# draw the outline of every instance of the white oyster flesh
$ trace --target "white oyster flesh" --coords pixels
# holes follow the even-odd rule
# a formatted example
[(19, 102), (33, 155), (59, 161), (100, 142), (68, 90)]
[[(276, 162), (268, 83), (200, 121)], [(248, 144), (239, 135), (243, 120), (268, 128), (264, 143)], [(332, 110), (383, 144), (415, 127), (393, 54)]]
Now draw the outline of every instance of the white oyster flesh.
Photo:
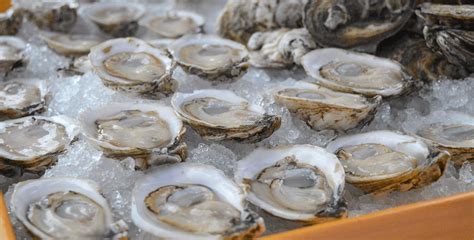
[(474, 148), (474, 125), (464, 124), (434, 124), (421, 129), (416, 133), (421, 136), (443, 146), (459, 147), (466, 148)]
[(81, 12), (94, 22), (99, 23), (105, 25), (112, 25), (134, 21), (136, 21), (143, 16), (145, 12), (145, 8), (141, 5), (132, 3), (108, 2), (102, 2), (89, 5), (81, 9)]
[(47, 92), (47, 85), (45, 80), (37, 79), (14, 79), (0, 84), (0, 112), (8, 116), (14, 117), (23, 116), (33, 113), (40, 110), (44, 107), (45, 99)]
[[(337, 208), (342, 200), (341, 196), (344, 186), (344, 170), (336, 156), (319, 147), (308, 145), (295, 145), (268, 149), (258, 148), (243, 159), (239, 161), (235, 176), (235, 181), (249, 186), (250, 192), (247, 199), (255, 205), (276, 216), (291, 220), (310, 221), (317, 221), (319, 214), (326, 215), (321, 217), (336, 218), (344, 215), (345, 210)], [(326, 212), (335, 214), (322, 214)]]
[(52, 33), (46, 33), (46, 32), (41, 35), (51, 49), (61, 54), (70, 55), (78, 55), (87, 54), (92, 47), (100, 43), (101, 39), (95, 36), (91, 35), (72, 34)]
[(47, 179), (32, 180), (19, 183), (15, 186), (11, 202), (15, 215), (27, 228), (32, 233), (36, 236), (42, 239), (100, 239), (112, 236), (112, 214), (106, 200), (100, 193), (97, 185), (93, 182), (87, 180), (68, 178), (45, 178)]
[(183, 11), (173, 11), (171, 12), (167, 12), (163, 14), (153, 15), (146, 17), (140, 21), (141, 24), (162, 37), (167, 38), (178, 38), (186, 34), (190, 33), (199, 32), (203, 26), (205, 21), (203, 17), (197, 14), (191, 12)]
[(353, 52), (346, 50), (334, 48), (325, 48), (311, 51), (302, 58), (302, 64), (307, 74), (314, 78), (318, 84), (338, 91), (359, 93), (368, 96), (380, 95), (386, 97), (401, 94), (409, 89), (412, 79), (406, 74), (401, 65), (394, 61), (388, 59), (377, 57), (372, 55)]

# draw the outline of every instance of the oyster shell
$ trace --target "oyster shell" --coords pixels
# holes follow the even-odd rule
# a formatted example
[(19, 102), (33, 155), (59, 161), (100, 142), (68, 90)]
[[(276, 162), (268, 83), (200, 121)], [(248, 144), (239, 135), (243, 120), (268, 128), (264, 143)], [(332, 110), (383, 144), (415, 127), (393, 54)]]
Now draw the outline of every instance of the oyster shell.
[(342, 196), (344, 185), (344, 170), (336, 156), (319, 147), (310, 145), (294, 145), (290, 146), (282, 146), (271, 149), (258, 148), (238, 162), (235, 174), (235, 181), (246, 186), (249, 190), (248, 201), (273, 215), (284, 219), (314, 223), (323, 222), (347, 216), (347, 208)]
[(114, 37), (126, 37), (135, 35), (139, 27), (138, 22), (145, 12), (145, 7), (140, 4), (128, 2), (99, 2), (88, 5), (81, 9), (81, 14), (93, 22), (104, 32)]
[(344, 92), (361, 94), (371, 98), (376, 95), (380, 95), (383, 97), (398, 96), (414, 88), (415, 82), (412, 77), (408, 75), (400, 64), (391, 60), (367, 54), (360, 53), (334, 48), (324, 48), (311, 51), (303, 57), (301, 63), (307, 74), (314, 78), (318, 84), (331, 89)]
[(270, 136), (276, 130), (280, 127), (281, 121), (281, 117), (267, 114), (260, 106), (249, 103), (246, 99), (240, 97), (231, 91), (223, 90), (205, 89), (207, 90), (196, 90), (191, 93), (176, 93), (172, 98), (171, 103), (174, 109), (180, 118), (189, 125), (205, 139), (218, 141), (225, 140), (233, 140), (245, 142), (258, 142)]
[(303, 15), (303, 9), (305, 0), (288, 0), (284, 1), (272, 0), (229, 0), (220, 14), (217, 25), (217, 31), (220, 36), (245, 44), (253, 33), (257, 32), (266, 31), (278, 28), (301, 28), (303, 25), (302, 21)]
[(161, 37), (166, 38), (170, 38), (175, 39), (181, 37), (186, 34), (202, 32), (205, 21), (203, 17), (197, 14), (192, 12), (182, 11), (174, 11), (155, 15), (150, 15), (144, 18), (140, 21), (140, 25), (144, 26)]
[(44, 179), (32, 180), (21, 182), (15, 185), (12, 196), (11, 203), (12, 209), (15, 215), (26, 228), (36, 237), (42, 239), (98, 239), (109, 238), (118, 239), (127, 236), (127, 227), (125, 222), (121, 221), (114, 223), (112, 213), (106, 199), (102, 195), (96, 183), (89, 180), (69, 178), (46, 178)]
[(264, 32), (257, 32), (252, 35), (248, 41), (247, 46), (250, 51), (250, 62), (253, 66), (266, 68), (264, 67), (284, 67), (291, 66), (295, 64), (300, 65), (302, 56), (317, 47), (306, 29), (302, 28), (296, 29), (291, 29), (283, 28), (274, 31)]
[(245, 73), (249, 67), (248, 60), (248, 52), (245, 46), (236, 42), (211, 35), (205, 35), (200, 34), (196, 35), (187, 35), (173, 42), (168, 48), (173, 57), (182, 68), (187, 72), (212, 81), (230, 81), (238, 79)]
[(26, 47), (26, 43), (21, 39), (16, 37), (10, 36), (0, 36), (0, 74), (6, 74), (12, 70), (26, 64), (27, 61), (25, 56), (24, 51)]
[(0, 122), (0, 173), (7, 176), (14, 176), (25, 171), (41, 174), (49, 166), (55, 163), (58, 154), (62, 153), (66, 148), (76, 137), (79, 132), (79, 130), (72, 120), (64, 116), (45, 117), (39, 116), (31, 116), (22, 118)]
[(328, 151), (335, 153), (341, 161), (346, 173), (346, 182), (352, 184), (366, 192), (379, 193), (393, 191), (407, 191), (411, 189), (425, 186), (439, 179), (443, 174), (450, 156), (446, 151), (440, 151), (431, 149), (419, 139), (393, 131), (381, 130), (340, 137), (329, 143), (327, 146)]
[(11, 7), (5, 12), (0, 12), (0, 35), (16, 35), (18, 32), (22, 24), (23, 18), (23, 11)]
[(435, 146), (436, 148), (447, 151), (451, 154), (451, 159), (456, 166), (461, 166), (465, 162), (474, 162), (474, 125), (466, 124), (432, 124), (424, 127), (417, 132), (417, 135), (421, 136), (429, 143)]
[(128, 157), (134, 157), (138, 169), (144, 169), (151, 165), (180, 162), (186, 158), (187, 154), (187, 146), (183, 141), (185, 130), (183, 124), (176, 116), (172, 108), (156, 104), (134, 104), (118, 103), (116, 104), (110, 104), (97, 109), (86, 111), (81, 116), (81, 123), (83, 132), (90, 142), (104, 152), (107, 157), (122, 159)]
[(92, 35), (72, 34), (53, 33), (49, 33), (43, 32), (40, 37), (47, 43), (48, 47), (57, 53), (68, 56), (78, 56), (88, 54), (90, 50), (93, 46), (97, 45), (101, 42), (100, 38)]
[(162, 167), (144, 176), (136, 182), (132, 194), (132, 219), (135, 225), (157, 237), (169, 239), (253, 239), (262, 233), (265, 229), (263, 219), (247, 208), (245, 204), (245, 194), (234, 182), (226, 177), (223, 172), (209, 165), (182, 163)]
[(46, 96), (48, 92), (48, 87), (45, 80), (37, 79), (14, 79), (0, 83), (0, 115), (3, 117), (12, 118), (16, 118), (34, 114), (43, 111), (46, 104)]
[(78, 4), (76, 0), (54, 0), (42, 1), (20, 0), (15, 0), (18, 7), (24, 10), (29, 20), (33, 21), (39, 28), (48, 30), (52, 31), (63, 32), (68, 32), (72, 29), (76, 22), (77, 18), (77, 12)]
[(304, 8), (304, 24), (306, 28), (313, 37), (317, 44), (327, 47), (352, 48), (366, 52), (375, 52), (376, 45), (382, 40), (394, 34), (400, 30), (409, 19), (412, 14), (415, 2), (414, 0), (392, 1), (379, 0), (371, 1), (317, 0), (319, 1), (308, 1)]
[(301, 81), (298, 81), (291, 86), (285, 87), (281, 87), (274, 91), (274, 96), (277, 102), (289, 109), (289, 111), (307, 123), (307, 125), (316, 130), (332, 129), (338, 131), (344, 131), (367, 124), (372, 120), (382, 99), (379, 95), (369, 99), (363, 96), (355, 94), (337, 92), (314, 84)]
[(131, 93), (140, 94), (150, 98), (161, 98), (172, 94), (177, 87), (177, 81), (171, 78), (175, 65), (171, 59), (162, 51), (151, 46), (142, 40), (134, 38), (119, 38), (104, 42), (92, 48), (89, 57), (92, 66), (97, 74), (101, 79), (104, 85), (112, 89)]

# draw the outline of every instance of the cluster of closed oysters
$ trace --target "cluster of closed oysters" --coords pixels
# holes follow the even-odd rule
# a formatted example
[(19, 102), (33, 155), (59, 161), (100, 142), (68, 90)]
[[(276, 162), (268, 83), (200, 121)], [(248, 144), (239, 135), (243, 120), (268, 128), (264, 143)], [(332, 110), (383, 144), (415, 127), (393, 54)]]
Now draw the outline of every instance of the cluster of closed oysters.
[[(135, 98), (149, 99), (144, 103), (113, 103), (85, 110), (77, 120), (64, 116), (39, 116), (47, 107), (49, 97), (47, 79), (9, 79), (0, 84), (0, 174), (12, 178), (28, 171), (39, 176), (58, 159), (78, 137), (83, 137), (106, 157), (115, 160), (134, 159), (136, 170), (146, 170), (144, 175), (132, 185), (131, 219), (136, 226), (155, 237), (170, 239), (253, 239), (266, 231), (263, 219), (249, 207), (249, 203), (277, 217), (287, 220), (314, 224), (347, 217), (348, 206), (343, 196), (345, 184), (351, 184), (365, 192), (374, 194), (410, 190), (428, 185), (441, 177), (451, 158), (457, 166), (474, 159), (474, 125), (442, 123), (424, 126), (415, 133), (382, 130), (356, 133), (370, 123), (382, 102), (402, 97), (441, 77), (462, 78), (472, 73), (474, 6), (424, 3), (417, 6), (414, 0), (341, 1), (337, 0), (229, 0), (220, 15), (217, 24), (218, 35), (204, 33), (205, 17), (186, 11), (150, 12), (144, 4), (119, 2), (79, 3), (75, 0), (30, 2), (19, 0), (4, 14), (0, 14), (0, 36), (0, 49), (0, 74), (7, 76), (28, 63), (27, 42), (15, 36), (24, 19), (37, 25), (41, 32), (40, 38), (56, 53), (70, 58), (71, 66), (66, 71), (74, 76), (92, 71), (105, 86)], [(96, 183), (86, 179), (72, 178), (44, 178), (15, 184), (11, 202), (13, 212), (33, 236), (43, 239), (122, 239), (127, 237), (128, 226), (122, 220), (115, 221), (109, 205)], [(308, 76), (307, 81), (300, 81), (270, 89), (272, 101), (288, 109), (293, 116), (302, 120), (317, 134), (326, 129), (339, 135), (324, 147), (305, 144), (268, 147), (263, 141), (280, 128), (282, 117), (222, 87), (240, 79), (250, 67), (289, 69), (301, 66)], [(206, 140), (260, 145), (238, 162), (232, 178), (212, 166), (186, 162), (188, 151), (185, 134), (188, 126)], [(173, 73), (177, 68), (210, 82), (214, 88), (181, 92), (179, 75)], [(73, 31), (77, 19), (90, 22), (101, 34)], [(140, 30), (152, 34), (157, 39), (141, 39)]]

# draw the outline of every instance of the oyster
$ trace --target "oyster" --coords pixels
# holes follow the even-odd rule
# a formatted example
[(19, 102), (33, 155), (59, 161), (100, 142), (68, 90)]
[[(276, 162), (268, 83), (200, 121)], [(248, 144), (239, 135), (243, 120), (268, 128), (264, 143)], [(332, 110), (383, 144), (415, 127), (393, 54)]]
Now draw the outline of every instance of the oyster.
[(182, 11), (175, 11), (171, 12), (168, 12), (156, 15), (150, 15), (144, 18), (139, 23), (144, 26), (161, 37), (166, 38), (170, 38), (175, 39), (180, 37), (186, 34), (202, 32), (205, 21), (203, 17), (197, 14), (192, 12)]
[(446, 151), (440, 151), (431, 149), (419, 139), (393, 131), (382, 130), (369, 132), (348, 136), (340, 137), (329, 143), (327, 146), (328, 151), (335, 153), (341, 161), (346, 173), (346, 182), (352, 184), (366, 192), (380, 193), (390, 191), (407, 191), (411, 189), (425, 186), (439, 179), (443, 174), (450, 156)]
[(85, 55), (73, 59), (73, 60), (67, 68), (59, 69), (67, 73), (74, 75), (82, 75), (86, 73), (87, 72), (92, 71), (92, 66), (90, 62), (89, 57), (86, 55)]
[(336, 156), (319, 147), (310, 145), (293, 145), (291, 146), (282, 146), (271, 149), (258, 148), (238, 162), (235, 174), (235, 181), (245, 186), (250, 190), (247, 200), (271, 214), (284, 219), (314, 223), (324, 222), (348, 216), (346, 204), (342, 196), (344, 187), (344, 170)]
[(205, 35), (200, 34), (196, 35), (187, 35), (173, 42), (168, 48), (173, 57), (177, 62), (186, 72), (214, 81), (231, 81), (239, 78), (245, 73), (249, 67), (248, 60), (248, 52), (245, 46), (236, 42), (211, 35)]
[(76, 137), (79, 132), (79, 130), (72, 120), (64, 116), (45, 117), (39, 116), (31, 116), (22, 118), (0, 122), (0, 173), (7, 176), (14, 176), (25, 171), (41, 174), (49, 166), (55, 163), (58, 154), (62, 153), (66, 148)]
[(171, 103), (174, 109), (180, 118), (189, 125), (205, 139), (218, 141), (223, 140), (233, 140), (245, 142), (258, 142), (270, 136), (276, 130), (280, 127), (281, 121), (281, 117), (267, 114), (260, 106), (249, 103), (246, 99), (240, 97), (231, 91), (223, 90), (205, 89), (207, 90), (196, 90), (191, 93), (176, 93), (172, 98)]
[(306, 29), (302, 28), (298, 29), (291, 29), (283, 28), (278, 30), (267, 32), (257, 32), (252, 35), (248, 42), (247, 46), (250, 51), (250, 62), (253, 66), (260, 67), (286, 67), (296, 64), (300, 65), (302, 56), (308, 52), (316, 48), (316, 45), (309, 34)]
[(121, 38), (106, 41), (92, 48), (89, 57), (92, 66), (97, 74), (101, 79), (105, 86), (116, 90), (144, 95), (151, 98), (160, 98), (172, 94), (177, 87), (177, 81), (171, 78), (175, 65), (172, 60), (162, 51), (151, 46), (142, 40), (134, 38)]
[(145, 13), (145, 7), (140, 4), (128, 2), (99, 2), (88, 5), (81, 9), (81, 14), (93, 22), (104, 32), (114, 37), (126, 37), (135, 35), (139, 28), (138, 21)]
[(44, 39), (47, 44), (49, 48), (56, 52), (56, 53), (68, 56), (78, 56), (88, 54), (90, 50), (93, 46), (97, 45), (101, 42), (101, 38), (91, 35), (71, 34), (53, 33), (49, 33), (43, 32), (41, 35), (42, 39)]
[(182, 163), (162, 167), (144, 176), (136, 182), (132, 194), (132, 219), (135, 225), (157, 237), (168, 239), (253, 239), (262, 233), (265, 229), (263, 219), (247, 208), (244, 203), (245, 194), (234, 182), (226, 177), (223, 172), (209, 165)]
[(331, 89), (344, 92), (362, 94), (369, 97), (380, 95), (383, 97), (387, 97), (400, 95), (412, 89), (415, 82), (412, 77), (408, 75), (400, 64), (391, 60), (367, 54), (360, 53), (334, 48), (325, 48), (311, 51), (303, 57), (301, 63), (307, 74), (315, 79), (318, 84)]
[(6, 74), (10, 71), (25, 64), (27, 61), (25, 56), (24, 51), (26, 47), (26, 43), (21, 39), (16, 37), (10, 36), (0, 36), (0, 74)]
[(369, 99), (361, 95), (338, 92), (310, 83), (300, 81), (295, 83), (291, 86), (278, 88), (274, 93), (274, 97), (278, 103), (285, 106), (292, 113), (307, 123), (307, 125), (316, 130), (332, 129), (338, 131), (344, 131), (367, 124), (372, 120), (381, 101), (381, 96), (376, 96)]
[(417, 134), (422, 137), (428, 142), (436, 147), (436, 148), (448, 151), (451, 155), (451, 159), (455, 165), (460, 166), (465, 162), (474, 162), (474, 125), (466, 124), (432, 124), (427, 126), (426, 126), (418, 131)]
[(379, 0), (371, 1), (315, 0), (308, 1), (304, 9), (304, 24), (306, 28), (313, 37), (316, 43), (326, 47), (351, 48), (366, 52), (375, 52), (376, 45), (382, 40), (398, 32), (409, 19), (412, 14), (415, 2), (414, 0), (391, 1)]
[(11, 7), (5, 12), (0, 12), (0, 35), (16, 35), (20, 28), (22, 24), (23, 18), (23, 11)]
[(76, 22), (77, 18), (77, 12), (78, 4), (76, 0), (54, 0), (42, 1), (20, 0), (16, 0), (18, 7), (24, 10), (27, 16), (31, 21), (35, 22), (38, 27), (42, 29), (53, 31), (62, 32), (68, 32), (72, 29)]
[(176, 116), (172, 108), (156, 104), (134, 104), (118, 103), (104, 106), (100, 108), (84, 112), (81, 116), (81, 124), (84, 135), (97, 147), (104, 152), (106, 156), (119, 159), (130, 157), (134, 158), (139, 169), (144, 169), (151, 165), (180, 162), (186, 158), (187, 154), (187, 146), (183, 141), (185, 130), (183, 124)]
[(46, 103), (46, 96), (48, 92), (48, 87), (45, 80), (37, 79), (15, 79), (0, 83), (0, 112), (1, 118), (16, 118), (34, 114), (43, 111)]
[(127, 227), (124, 221), (113, 222), (113, 216), (107, 201), (99, 191), (100, 191), (96, 183), (89, 180), (70, 178), (46, 178), (44, 179), (32, 180), (21, 182), (15, 185), (12, 196), (11, 203), (12, 209), (15, 215), (28, 230), (32, 234), (39, 239), (103, 239), (107, 238), (119, 239), (127, 236)]
[(234, 40), (245, 44), (254, 32), (266, 31), (278, 28), (301, 28), (303, 25), (302, 21), (303, 17), (303, 9), (305, 0), (288, 0), (284, 1), (272, 0), (229, 0), (220, 14), (217, 25), (218, 29), (217, 30), (220, 36)]

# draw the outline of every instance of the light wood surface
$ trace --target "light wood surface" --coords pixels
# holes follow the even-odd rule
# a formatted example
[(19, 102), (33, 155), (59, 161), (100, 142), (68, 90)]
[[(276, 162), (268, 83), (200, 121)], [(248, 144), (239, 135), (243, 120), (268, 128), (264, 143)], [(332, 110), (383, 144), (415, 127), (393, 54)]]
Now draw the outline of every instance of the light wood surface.
[(0, 0), (0, 12), (4, 12), (4, 11), (8, 10), (11, 5), (11, 0)]
[(3, 195), (0, 191), (0, 239), (5, 240), (15, 240), (15, 237), (13, 229), (9, 220), (8, 212), (3, 196)]

